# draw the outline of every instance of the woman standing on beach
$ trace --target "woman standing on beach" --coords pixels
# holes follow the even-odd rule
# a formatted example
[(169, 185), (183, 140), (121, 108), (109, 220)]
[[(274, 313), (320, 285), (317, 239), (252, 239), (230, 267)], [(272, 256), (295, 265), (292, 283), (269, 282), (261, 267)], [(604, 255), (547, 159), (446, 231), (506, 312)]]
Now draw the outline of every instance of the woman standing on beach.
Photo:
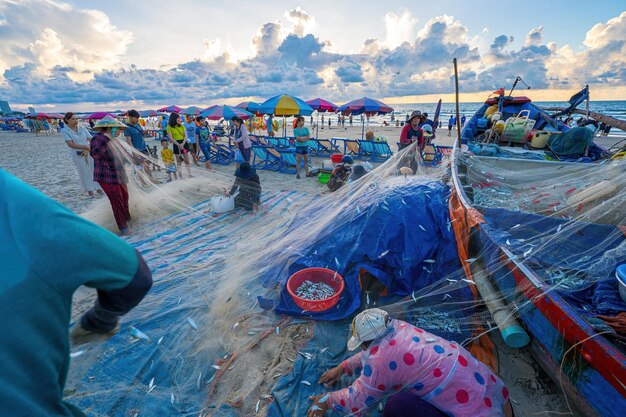
[(94, 192), (103, 193), (98, 183), (93, 180), (94, 166), (93, 158), (89, 155), (90, 149), (90, 142), (91, 135), (87, 129), (83, 126), (78, 126), (78, 120), (73, 112), (69, 112), (64, 115), (63, 120), (65, 125), (61, 130), (61, 134), (63, 139), (71, 150), (70, 155), (77, 169), (83, 190), (88, 193), (89, 197), (94, 198)]
[(242, 119), (234, 115), (231, 119), (235, 127), (234, 134), (234, 142), (241, 152), (245, 162), (249, 163), (251, 156), (251, 149), (252, 145), (246, 128), (244, 123)]
[(169, 141), (173, 144), (173, 152), (176, 157), (179, 175), (182, 177), (182, 170), (180, 169), (181, 161), (181, 154), (186, 167), (189, 177), (192, 177), (191, 172), (189, 158), (189, 153), (190, 147), (188, 141), (186, 128), (182, 123), (182, 119), (178, 113), (171, 113), (169, 119), (168, 125), (166, 130)]
[(129, 209), (129, 196), (127, 186), (128, 180), (122, 163), (111, 142), (116, 136), (119, 129), (126, 129), (128, 126), (118, 121), (114, 118), (110, 116), (106, 116), (94, 125), (94, 130), (99, 131), (92, 139), (90, 153), (94, 160), (94, 180), (98, 182), (109, 199), (112, 207), (115, 220), (122, 236), (128, 234), (128, 226), (127, 222), (131, 220)]

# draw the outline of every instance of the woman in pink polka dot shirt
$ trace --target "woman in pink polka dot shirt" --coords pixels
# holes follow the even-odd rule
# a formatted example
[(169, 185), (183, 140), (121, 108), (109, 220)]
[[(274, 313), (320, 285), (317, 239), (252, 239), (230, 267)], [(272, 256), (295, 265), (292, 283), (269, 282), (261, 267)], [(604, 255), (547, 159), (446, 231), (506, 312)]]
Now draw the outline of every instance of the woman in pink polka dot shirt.
[(513, 416), (507, 389), (502, 382), (491, 370), (462, 347), (400, 320), (391, 320), (385, 311), (378, 309), (368, 309), (357, 315), (352, 325), (352, 336), (348, 342), (348, 350), (354, 350), (360, 346), (363, 350), (322, 375), (319, 383), (334, 384), (344, 373), (351, 375), (360, 368), (361, 374), (350, 387), (312, 398), (314, 402), (306, 417), (318, 417), (323, 415), (329, 407), (348, 414), (356, 415), (388, 396), (384, 415), (414, 415), (426, 413), (433, 415), (438, 413), (432, 406), (439, 410), (440, 414), (458, 417), (480, 417)]

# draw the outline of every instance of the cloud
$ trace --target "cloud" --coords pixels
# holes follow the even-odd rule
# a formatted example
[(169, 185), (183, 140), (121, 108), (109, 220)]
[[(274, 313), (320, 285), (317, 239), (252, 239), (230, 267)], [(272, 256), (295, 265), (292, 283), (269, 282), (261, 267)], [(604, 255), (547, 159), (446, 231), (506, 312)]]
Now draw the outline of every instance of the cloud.
[(350, 59), (346, 59), (339, 63), (338, 67), (335, 69), (335, 73), (340, 80), (344, 83), (351, 83), (364, 82), (363, 73), (360, 65)]
[[(205, 41), (205, 53), (196, 60), (158, 69), (118, 66), (119, 59), (125, 52), (132, 35), (114, 27), (102, 12), (76, 9), (69, 5), (41, 0), (25, 0), (31, 6), (40, 5), (51, 17), (25, 28), (0, 22), (0, 35), (7, 39), (0, 47), (13, 61), (0, 57), (5, 83), (0, 86), (0, 95), (16, 103), (40, 104), (57, 103), (66, 108), (74, 103), (143, 103), (148, 107), (160, 104), (208, 104), (241, 97), (266, 97), (287, 92), (306, 99), (318, 96), (337, 101), (365, 95), (376, 97), (402, 96), (452, 92), (454, 84), (451, 75), (451, 61), (455, 56), (459, 61), (461, 91), (468, 92), (493, 90), (511, 83), (518, 74), (534, 88), (572, 88), (584, 83), (599, 83), (603, 85), (623, 85), (626, 78), (624, 59), (626, 55), (626, 13), (590, 28), (583, 44), (559, 46), (545, 40), (543, 27), (532, 28), (525, 37), (523, 46), (514, 47), (514, 38), (506, 33), (487, 39), (488, 30), (482, 30), (481, 34), (470, 38), (468, 28), (459, 20), (447, 15), (431, 18), (420, 27), (408, 11), (384, 16), (387, 29), (383, 39), (365, 39), (360, 52), (345, 54), (329, 52), (330, 41), (315, 33), (315, 18), (305, 10), (298, 8), (285, 12), (284, 19), (261, 24), (246, 49), (235, 49), (218, 38)], [(97, 28), (100, 37), (110, 36), (116, 41), (97, 48), (91, 34), (79, 33)], [(78, 29), (64, 21), (68, 12), (77, 13), (83, 18)], [(7, 3), (0, 3), (0, 11), (16, 13), (23, 3)], [(403, 28), (397, 33), (391, 33), (394, 25)]]
[(0, 16), (12, 16), (0, 25), (0, 74), (10, 67), (27, 63), (34, 64), (33, 72), (43, 77), (49, 76), (54, 67), (74, 68), (66, 73), (72, 80), (81, 82), (91, 79), (95, 73), (104, 69), (118, 68), (120, 56), (124, 55), (133, 38), (131, 32), (118, 29), (105, 14), (100, 11), (76, 8), (67, 4), (49, 0), (0, 1)]
[(415, 36), (415, 29), (419, 19), (414, 18), (409, 11), (405, 11), (400, 15), (393, 13), (387, 13), (384, 18), (385, 30), (385, 39), (384, 44), (389, 48), (396, 48), (404, 42), (411, 41)]

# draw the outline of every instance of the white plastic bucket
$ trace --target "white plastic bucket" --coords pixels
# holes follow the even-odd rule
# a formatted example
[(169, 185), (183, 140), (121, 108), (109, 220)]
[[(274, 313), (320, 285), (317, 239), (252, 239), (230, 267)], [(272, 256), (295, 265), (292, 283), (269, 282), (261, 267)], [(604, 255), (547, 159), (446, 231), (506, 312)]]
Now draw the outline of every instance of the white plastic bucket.
[(542, 132), (536, 132), (532, 137), (530, 146), (534, 148), (540, 149), (545, 148), (549, 139), (551, 135), (551, 132), (546, 132), (540, 131)]
[(222, 195), (218, 195), (211, 198), (211, 202), (212, 210), (217, 213), (221, 213), (228, 212), (234, 210), (235, 205), (234, 196), (227, 197)]

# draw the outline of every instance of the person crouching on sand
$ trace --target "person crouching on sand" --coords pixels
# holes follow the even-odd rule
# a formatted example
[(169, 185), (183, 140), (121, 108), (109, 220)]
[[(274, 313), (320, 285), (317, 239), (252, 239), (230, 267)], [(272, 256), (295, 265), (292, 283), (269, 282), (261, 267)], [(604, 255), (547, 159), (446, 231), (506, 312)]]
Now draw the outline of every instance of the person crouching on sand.
[(475, 358), (459, 344), (446, 340), (403, 321), (390, 318), (385, 310), (374, 308), (363, 311), (357, 315), (351, 324), (351, 336), (347, 343), (348, 350), (352, 351), (361, 348), (360, 352), (320, 376), (319, 384), (333, 385), (344, 374), (352, 375), (357, 369), (361, 369), (360, 375), (351, 386), (340, 390), (312, 397), (313, 404), (308, 411), (307, 417), (322, 417), (329, 407), (348, 415), (359, 415), (380, 400), (388, 397), (383, 416), (392, 417), (415, 416), (496, 417), (513, 415), (508, 390), (500, 379), (484, 364)]
[(127, 186), (128, 180), (122, 162), (114, 149), (111, 141), (116, 137), (118, 130), (128, 128), (125, 124), (118, 121), (114, 118), (110, 116), (106, 116), (94, 125), (94, 130), (99, 131), (91, 140), (91, 144), (90, 153), (94, 160), (94, 181), (98, 182), (102, 189), (109, 199), (110, 203), (112, 207), (115, 220), (122, 236), (128, 234), (128, 223), (131, 219), (129, 208), (129, 198)]
[(235, 201), (235, 206), (236, 208), (240, 207), (257, 214), (259, 209), (261, 192), (262, 191), (259, 177), (255, 169), (252, 168), (248, 162), (242, 162), (235, 172), (235, 181), (230, 191), (225, 190), (225, 196), (233, 196), (236, 192)]

